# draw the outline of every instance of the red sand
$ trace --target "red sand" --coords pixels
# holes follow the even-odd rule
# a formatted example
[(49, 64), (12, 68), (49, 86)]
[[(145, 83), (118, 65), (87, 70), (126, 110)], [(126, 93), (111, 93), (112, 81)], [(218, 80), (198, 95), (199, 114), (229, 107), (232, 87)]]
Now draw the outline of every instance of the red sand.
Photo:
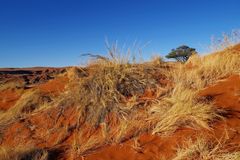
[(222, 108), (236, 111), (240, 111), (240, 76), (238, 75), (235, 75), (231, 76), (226, 80), (219, 81), (218, 83), (214, 85), (207, 88), (200, 92), (200, 96), (207, 96), (214, 99), (215, 103), (216, 106)]
[(14, 91), (10, 89), (6, 90), (5, 90), (1, 92), (0, 93), (0, 110), (7, 110), (15, 104), (20, 97), (21, 96), (20, 93), (19, 93), (16, 91)]
[(68, 81), (68, 77), (64, 76), (60, 77), (58, 77), (45, 83), (41, 84), (38, 86), (36, 87), (39, 89), (43, 92), (45, 93), (58, 94), (63, 92)]

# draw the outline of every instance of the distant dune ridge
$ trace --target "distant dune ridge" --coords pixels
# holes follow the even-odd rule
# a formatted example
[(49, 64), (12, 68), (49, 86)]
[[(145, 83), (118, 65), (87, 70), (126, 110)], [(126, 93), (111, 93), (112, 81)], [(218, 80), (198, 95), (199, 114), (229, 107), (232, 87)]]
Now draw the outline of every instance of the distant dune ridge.
[(0, 160), (22, 159), (47, 160), (61, 159), (73, 160), (77, 159), (88, 160), (170, 160), (240, 160), (240, 44), (226, 46), (221, 50), (205, 56), (194, 55), (185, 63), (165, 62), (156, 57), (149, 62), (137, 63), (131, 62), (125, 57), (119, 57), (116, 52), (110, 51), (110, 58), (95, 59), (85, 67), (47, 68), (0, 68)]

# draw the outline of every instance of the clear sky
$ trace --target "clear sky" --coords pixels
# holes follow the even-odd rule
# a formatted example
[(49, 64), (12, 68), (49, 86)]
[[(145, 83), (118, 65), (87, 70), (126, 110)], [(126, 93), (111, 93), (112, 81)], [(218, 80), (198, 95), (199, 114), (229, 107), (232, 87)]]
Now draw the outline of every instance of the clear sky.
[(131, 47), (135, 41), (140, 46), (148, 44), (143, 50), (143, 57), (147, 59), (152, 55), (157, 53), (163, 55), (167, 54), (171, 49), (183, 44), (195, 48), (200, 52), (205, 51), (207, 46), (210, 42), (210, 38), (214, 35), (218, 36), (223, 32), (228, 32), (234, 29), (240, 29), (240, 0), (77, 0), (0, 0), (0, 67), (21, 67), (44, 66), (59, 66), (78, 65), (82, 61), (80, 55), (87, 52), (105, 54), (105, 37), (111, 42), (118, 40), (120, 46), (125, 45)]

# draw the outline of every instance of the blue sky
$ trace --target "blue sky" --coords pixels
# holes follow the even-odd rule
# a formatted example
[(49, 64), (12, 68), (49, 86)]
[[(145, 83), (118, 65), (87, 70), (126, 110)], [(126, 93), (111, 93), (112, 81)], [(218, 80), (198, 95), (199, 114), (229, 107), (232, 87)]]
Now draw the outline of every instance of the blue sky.
[(240, 29), (240, 0), (77, 0), (0, 0), (0, 54), (1, 56), (0, 67), (21, 67), (44, 66), (61, 66), (78, 65), (83, 61), (79, 55), (86, 52), (106, 54), (105, 43), (106, 36), (110, 43), (118, 40), (119, 46), (125, 45), (130, 48), (136, 40), (138, 46), (144, 46), (147, 42), (148, 44), (143, 50), (143, 57), (147, 59), (154, 54), (166, 55), (171, 49), (183, 44), (196, 48), (200, 52), (206, 51), (207, 47), (210, 43), (210, 39), (213, 35), (218, 36), (224, 32), (229, 32), (233, 29)]

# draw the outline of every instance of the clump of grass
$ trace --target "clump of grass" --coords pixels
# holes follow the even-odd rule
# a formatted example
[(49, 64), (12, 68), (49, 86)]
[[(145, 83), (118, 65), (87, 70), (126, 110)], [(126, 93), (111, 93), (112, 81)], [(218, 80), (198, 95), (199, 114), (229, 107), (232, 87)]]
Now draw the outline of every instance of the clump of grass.
[(119, 56), (115, 48), (111, 48), (113, 49), (109, 49), (109, 57), (104, 57), (97, 55), (90, 55), (97, 58), (89, 64), (87, 68), (88, 72), (87, 76), (79, 78), (78, 83), (74, 82), (75, 88), (74, 92), (70, 91), (70, 94), (75, 95), (74, 97), (78, 101), (79, 107), (79, 112), (83, 115), (80, 117), (85, 117), (85, 121), (90, 123), (97, 127), (101, 123), (105, 121), (106, 115), (112, 112), (117, 114), (117, 117), (122, 117), (127, 115), (131, 110), (124, 104), (127, 100), (129, 98), (134, 96), (138, 97), (143, 94), (147, 87), (156, 87), (157, 81), (152, 72), (156, 73), (158, 71), (162, 69), (159, 65), (139, 64), (135, 64), (127, 58)]
[(94, 133), (93, 133), (88, 136), (85, 135), (87, 134), (82, 131), (79, 131), (78, 134), (75, 135), (74, 140), (72, 144), (72, 148), (73, 152), (77, 158), (80, 155), (84, 155), (92, 151), (92, 150), (97, 148), (107, 143), (106, 140), (106, 138), (101, 135)]
[(191, 90), (184, 88), (180, 85), (178, 84), (174, 89), (169, 97), (165, 98), (159, 103), (156, 105), (152, 107), (151, 111), (154, 115), (153, 119), (157, 117), (157, 124), (153, 130), (153, 134), (157, 133), (168, 134), (172, 133), (177, 129), (180, 127), (186, 126), (190, 127), (199, 128), (199, 127), (203, 128), (210, 129), (209, 125), (208, 124), (215, 119), (220, 117), (217, 113), (215, 108), (210, 104), (207, 104), (203, 102), (201, 103), (196, 100), (197, 99), (195, 93)]
[[(175, 160), (206, 160), (238, 160), (240, 157), (240, 152), (238, 151), (230, 151), (226, 149), (227, 145), (229, 148), (229, 145), (225, 139), (221, 139), (220, 141), (214, 141), (206, 140), (208, 139), (201, 137), (199, 137), (195, 140), (191, 140), (193, 139), (188, 140), (187, 143), (182, 146), (180, 146), (177, 150), (176, 156), (172, 159)], [(231, 147), (236, 149), (235, 150), (240, 147), (239, 146), (231, 144), (234, 145)]]

